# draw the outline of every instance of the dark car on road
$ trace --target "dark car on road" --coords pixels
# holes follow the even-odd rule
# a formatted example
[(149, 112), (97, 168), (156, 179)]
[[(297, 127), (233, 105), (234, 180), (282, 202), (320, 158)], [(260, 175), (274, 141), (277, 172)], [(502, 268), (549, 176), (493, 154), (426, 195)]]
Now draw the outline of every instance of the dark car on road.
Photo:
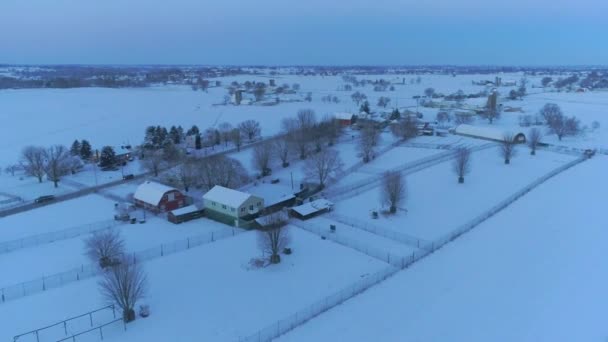
[(123, 176), (123, 180), (127, 180), (134, 179), (134, 175), (132, 174), (127, 174)]
[(34, 202), (37, 203), (42, 203), (51, 201), (55, 199), (55, 196), (53, 195), (44, 195), (46, 196), (41, 196), (35, 199)]

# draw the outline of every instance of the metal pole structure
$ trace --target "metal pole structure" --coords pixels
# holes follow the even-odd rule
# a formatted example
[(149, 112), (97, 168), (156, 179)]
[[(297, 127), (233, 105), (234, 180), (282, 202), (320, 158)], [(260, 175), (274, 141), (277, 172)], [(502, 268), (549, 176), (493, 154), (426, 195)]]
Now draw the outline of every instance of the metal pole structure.
[(293, 175), (293, 171), (290, 171), (291, 179), (291, 187), (293, 191), (294, 189)]

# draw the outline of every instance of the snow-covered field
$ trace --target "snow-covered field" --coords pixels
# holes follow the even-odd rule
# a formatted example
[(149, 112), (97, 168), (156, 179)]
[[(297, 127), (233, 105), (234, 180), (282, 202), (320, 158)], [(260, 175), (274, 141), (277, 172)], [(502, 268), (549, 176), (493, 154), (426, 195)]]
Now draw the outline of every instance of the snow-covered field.
[(453, 172), (451, 161), (441, 163), (406, 177), (407, 189), (407, 198), (404, 204), (399, 207), (396, 215), (386, 216), (382, 215), (377, 219), (371, 218), (371, 211), (382, 211), (380, 186), (373, 189), (336, 203), (335, 209), (336, 213), (365, 224), (380, 226), (431, 241), (441, 237), (486, 211), (523, 187), (552, 170), (574, 159), (574, 156), (542, 151), (531, 157), (527, 151), (520, 147), (519, 155), (514, 158), (509, 165), (505, 165), (496, 148), (492, 148), (473, 153), (471, 171), (465, 178), (465, 184), (458, 184), (457, 179)]
[[(601, 155), (556, 176), (462, 238), (379, 285), (312, 320), (283, 337), (280, 341), (410, 341), (571, 341), (606, 340), (603, 318), (608, 275), (601, 267), (608, 235), (603, 229), (608, 159)], [(578, 157), (542, 150), (532, 157), (525, 146), (518, 146), (518, 154), (505, 166), (496, 146), (472, 153), (472, 170), (459, 185), (449, 160), (407, 175), (407, 198), (395, 215), (371, 219), (370, 211), (381, 209), (379, 186), (338, 197), (333, 212), (300, 223), (316, 233), (291, 225), (293, 255), (281, 255), (282, 263), (254, 270), (249, 265), (250, 259), (260, 256), (255, 232), (248, 232), (143, 263), (151, 286), (143, 304), (150, 304), (152, 315), (129, 324), (126, 333), (119, 324), (103, 333), (107, 341), (236, 341), (389, 266), (380, 260), (409, 256), (420, 249), (395, 237), (414, 237), (430, 243), (475, 218), (540, 177)], [(19, 171), (13, 176), (3, 168), (18, 161), (21, 149), (27, 145), (71, 144), (75, 139), (88, 139), (96, 150), (105, 145), (141, 144), (146, 126), (198, 125), (201, 130), (227, 122), (235, 125), (246, 119), (259, 120), (264, 138), (280, 132), (282, 118), (295, 116), (299, 109), (312, 108), (319, 118), (337, 112), (359, 112), (350, 95), (356, 90), (367, 94), (372, 110), (390, 112), (393, 108), (418, 110), (431, 121), (439, 109), (418, 107), (414, 97), (430, 87), (447, 95), (460, 90), (472, 94), (487, 89), (471, 81), (493, 80), (496, 75), (422, 75), (420, 84), (410, 82), (418, 75), (358, 75), (358, 79), (389, 79), (396, 91), (373, 91), (371, 84), (348, 91), (337, 90), (345, 84), (340, 76), (272, 75), (277, 84), (301, 84), (300, 93), (283, 97), (300, 101), (268, 105), (220, 105), (230, 81), (268, 81), (269, 75), (221, 77), (223, 86), (195, 92), (190, 87), (169, 85), (138, 89), (37, 89), (0, 91), (0, 122), (9, 123), (0, 140), (0, 209), (44, 195), (59, 195), (122, 179), (123, 174), (142, 173), (138, 160), (116, 171), (96, 172), (89, 165), (74, 175), (64, 176), (57, 189), (46, 179), (41, 183)], [(383, 172), (445, 153), (448, 145), (480, 146), (488, 141), (453, 135), (418, 137), (394, 146), (396, 139), (386, 128), (376, 149), (383, 152), (367, 164), (362, 164), (358, 149), (359, 131), (347, 129), (334, 147), (339, 151), (345, 172), (329, 183), (326, 191), (380, 178)], [(113, 220), (115, 201), (128, 199), (141, 181), (132, 181), (85, 196), (0, 218), (0, 243)], [(519, 130), (519, 115), (536, 114), (547, 101), (559, 104), (566, 115), (576, 115), (587, 128), (582, 136), (558, 139), (553, 135), (545, 135), (544, 142), (572, 147), (608, 149), (608, 92), (558, 93), (530, 86), (524, 100), (501, 100), (505, 106), (520, 107), (523, 112), (505, 113), (493, 126), (513, 131)], [(15, 335), (103, 306), (95, 279), (88, 279), (0, 304), (0, 340), (10, 341)], [(89, 262), (82, 252), (84, 235), (0, 254), (0, 288), (74, 268)], [(146, 224), (118, 225), (130, 253), (206, 233), (224, 231), (231, 228), (204, 218), (174, 226), (161, 216), (148, 215)], [(309, 180), (296, 153), (289, 157), (291, 165), (284, 169), (276, 159), (271, 162), (272, 175), (257, 180), (251, 148), (228, 154), (241, 162), (254, 181), (241, 188), (272, 203), (298, 190), (301, 184)], [(55, 341), (66, 336), (60, 331), (52, 331), (40, 342)], [(380, 95), (392, 99), (386, 109), (375, 105)], [(485, 98), (465, 99), (465, 105), (484, 105)], [(200, 203), (202, 190), (193, 188), (187, 193)], [(322, 102), (324, 95), (338, 96), (340, 103)], [(503, 74), (501, 78), (519, 80), (522, 74)], [(86, 324), (70, 327), (70, 333), (86, 328)], [(527, 77), (533, 86), (540, 83), (540, 77)], [(473, 124), (488, 127), (487, 121), (477, 118)], [(79, 341), (98, 341), (96, 333)], [(514, 87), (499, 87), (501, 97)], [(600, 122), (600, 128), (591, 130), (592, 121)], [(312, 102), (302, 99), (310, 91)]]
[(371, 290), (307, 323), (278, 340), (284, 342), (331, 340), (350, 341), (511, 341), (605, 341), (608, 336), (603, 317), (608, 301), (604, 291), (608, 285), (608, 275), (604, 263), (608, 232), (605, 228), (605, 195), (608, 191), (608, 183), (603, 181), (608, 164), (608, 157), (598, 157), (573, 168), (550, 180), (465, 236)]
[[(129, 325), (127, 332), (114, 335), (113, 341), (175, 340), (179, 336), (189, 339), (221, 341), (232, 341), (255, 332), (258, 327), (270, 324), (306, 304), (320, 299), (357, 280), (386, 266), (386, 264), (293, 227), (293, 254), (283, 257), (283, 262), (277, 266), (259, 269), (248, 269), (249, 258), (260, 256), (256, 246), (256, 232), (250, 232), (187, 251), (151, 261), (144, 264), (150, 283), (149, 295), (145, 300), (151, 307), (151, 316)], [(0, 340), (12, 340), (12, 336), (104, 305), (99, 297), (94, 278), (0, 305), (0, 322), (12, 322), (0, 329)], [(42, 310), (28, 310), (27, 319), (14, 320), (15, 315), (23, 312), (25, 308), (55, 308)]]

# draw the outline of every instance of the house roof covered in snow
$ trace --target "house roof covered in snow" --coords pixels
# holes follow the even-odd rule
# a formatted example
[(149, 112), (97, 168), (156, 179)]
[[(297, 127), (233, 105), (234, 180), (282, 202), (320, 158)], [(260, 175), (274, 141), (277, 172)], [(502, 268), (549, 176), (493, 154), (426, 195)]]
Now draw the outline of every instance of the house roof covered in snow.
[(306, 203), (296, 207), (293, 207), (292, 210), (303, 216), (308, 216), (308, 215), (324, 210), (333, 208), (333, 203), (325, 199), (318, 199), (311, 202)]
[(205, 200), (212, 201), (229, 206), (235, 208), (239, 207), (253, 195), (232, 189), (227, 188), (217, 185), (216, 185), (202, 197)]
[(338, 112), (333, 114), (334, 118), (338, 120), (351, 120), (354, 115), (354, 114), (346, 112)]
[(524, 133), (517, 131), (515, 132), (502, 129), (495, 127), (489, 127), (477, 126), (465, 124), (460, 124), (462, 125), (457, 126), (454, 132), (457, 134), (491, 140), (502, 141), (506, 133), (516, 136), (520, 134), (526, 135)]
[(157, 205), (159, 204), (164, 194), (170, 191), (177, 191), (177, 189), (155, 182), (147, 181), (141, 184), (137, 189), (134, 195), (134, 199), (150, 204)]

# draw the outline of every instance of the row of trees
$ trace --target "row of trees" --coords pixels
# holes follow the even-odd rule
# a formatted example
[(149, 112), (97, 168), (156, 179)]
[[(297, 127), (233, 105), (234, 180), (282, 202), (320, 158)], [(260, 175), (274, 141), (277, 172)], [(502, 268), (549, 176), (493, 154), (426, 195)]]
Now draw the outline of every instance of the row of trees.
[(69, 173), (73, 173), (82, 168), (83, 164), (79, 156), (75, 156), (71, 155), (69, 150), (64, 145), (55, 145), (47, 148), (36, 146), (27, 146), (22, 151), (22, 157), (21, 164), (26, 174), (37, 178), (40, 184), (45, 175), (53, 182), (55, 187), (58, 187), (58, 183), (61, 177)]

